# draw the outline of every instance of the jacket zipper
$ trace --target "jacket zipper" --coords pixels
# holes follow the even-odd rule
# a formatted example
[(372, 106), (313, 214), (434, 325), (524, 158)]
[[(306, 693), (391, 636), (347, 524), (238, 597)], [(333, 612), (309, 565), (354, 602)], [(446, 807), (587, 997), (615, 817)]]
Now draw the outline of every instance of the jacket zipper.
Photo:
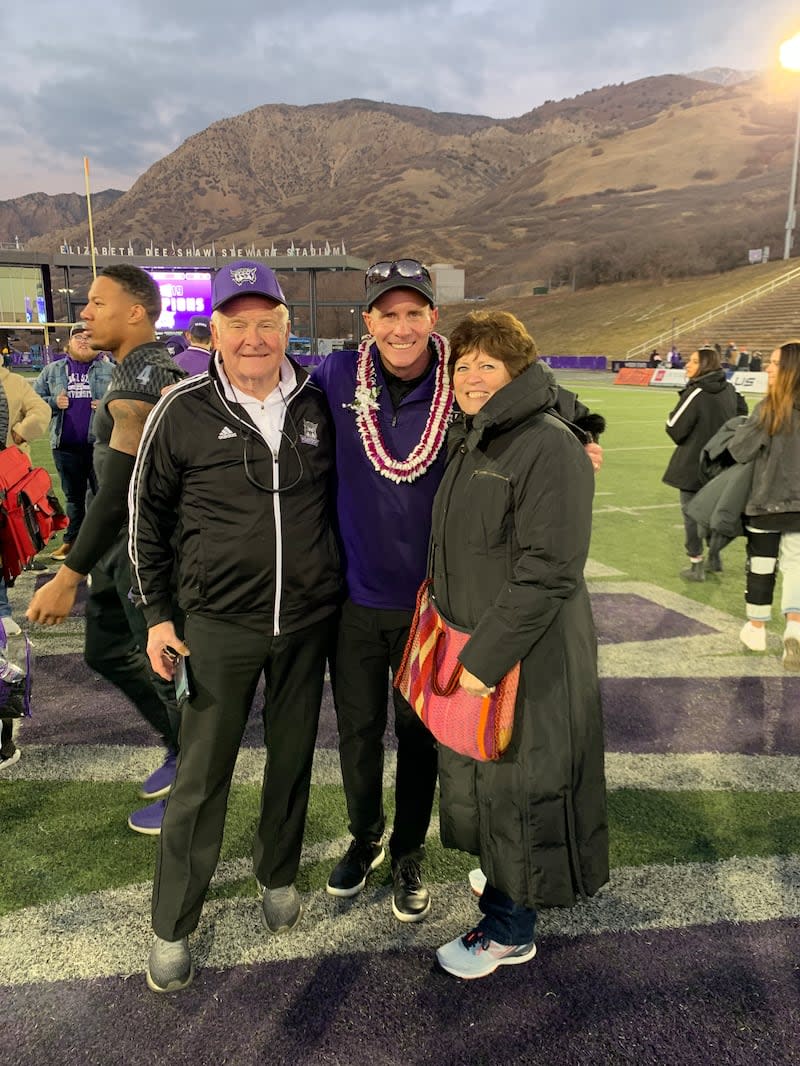
[[(275, 533), (275, 595), (273, 613), (273, 630), (276, 637), (280, 632), (280, 606), (282, 595), (282, 564), (283, 558), (280, 492), (273, 492), (273, 517)], [(255, 427), (255, 431), (270, 450), (272, 457), (273, 486), (279, 485), (279, 451), (273, 451), (259, 429), (238, 416), (230, 407), (219, 382), (214, 380), (215, 389), (220, 400), (232, 418), (248, 428), (251, 432)], [(286, 409), (309, 381), (311, 377), (307, 376), (285, 401)]]
[[(273, 492), (273, 511), (275, 527), (275, 594), (273, 624), (274, 636), (280, 635), (280, 607), (282, 592), (282, 524), (280, 500), (280, 492)], [(272, 472), (274, 486), (279, 485), (279, 451), (272, 452), (273, 460), (273, 467)]]

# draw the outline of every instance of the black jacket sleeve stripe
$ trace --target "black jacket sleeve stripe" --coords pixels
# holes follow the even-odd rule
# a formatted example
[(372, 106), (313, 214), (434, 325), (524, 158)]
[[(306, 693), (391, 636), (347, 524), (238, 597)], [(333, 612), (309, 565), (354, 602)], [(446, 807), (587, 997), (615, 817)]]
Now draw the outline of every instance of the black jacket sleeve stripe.
[(159, 427), (172, 402), (180, 395), (202, 388), (208, 388), (208, 377), (192, 377), (169, 391), (153, 409), (146, 421), (129, 487), (129, 539), (128, 546), (131, 565), (131, 579), (135, 596), (143, 604), (148, 604), (146, 583), (143, 579), (138, 543), (139, 525), (141, 518), (140, 496), (142, 484), (151, 449)]

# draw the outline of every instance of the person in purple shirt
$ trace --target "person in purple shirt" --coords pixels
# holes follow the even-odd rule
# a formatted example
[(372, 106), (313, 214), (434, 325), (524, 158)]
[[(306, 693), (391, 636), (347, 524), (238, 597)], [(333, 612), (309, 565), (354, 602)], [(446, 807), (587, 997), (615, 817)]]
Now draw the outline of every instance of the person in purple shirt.
[(97, 493), (97, 483), (93, 467), (93, 417), (98, 402), (106, 392), (114, 367), (104, 354), (94, 351), (88, 344), (85, 323), (81, 321), (72, 324), (66, 356), (45, 366), (33, 384), (34, 389), (51, 407), (50, 438), (54, 461), (64, 493), (69, 524), (65, 532), (62, 545), (50, 555), (55, 561), (63, 561), (67, 557), (85, 516), (88, 492)]
[(183, 334), (188, 341), (188, 346), (173, 356), (173, 361), (191, 376), (205, 373), (208, 369), (212, 342), (210, 321), (207, 316), (195, 315), (190, 320), (189, 329)]
[[(327, 395), (336, 431), (337, 511), (345, 559), (348, 598), (343, 607), (332, 678), (339, 733), (340, 760), (353, 842), (328, 879), (328, 893), (350, 898), (363, 890), (367, 877), (384, 862), (383, 737), (387, 725), (387, 679), (399, 668), (413, 615), (417, 590), (425, 575), (432, 503), (444, 469), (443, 443), (453, 403), (447, 372), (448, 340), (433, 331), (439, 317), (429, 271), (414, 259), (377, 263), (367, 271), (365, 324), (369, 334), (357, 351), (332, 352), (311, 376)], [(395, 732), (397, 737), (396, 812), (389, 845), (393, 878), (392, 910), (401, 922), (421, 921), (430, 910), (430, 895), (422, 880), (425, 838), (431, 815), (437, 772), (437, 753), (434, 739), (401, 695), (393, 689)]]
[[(340, 758), (352, 843), (327, 880), (329, 894), (352, 898), (364, 888), (368, 876), (383, 863), (385, 818), (382, 793), (388, 681), (401, 662), (420, 585), (426, 575), (433, 500), (446, 466), (444, 440), (453, 408), (453, 393), (447, 370), (449, 342), (435, 331), (438, 317), (432, 280), (426, 266), (414, 259), (376, 262), (365, 272), (366, 310), (363, 315), (368, 334), (357, 351), (333, 351), (312, 374), (312, 380), (326, 392), (336, 432), (337, 510), (348, 591), (331, 670), (339, 736)], [(394, 826), (389, 843), (393, 879), (392, 910), (398, 921), (418, 922), (428, 914), (432, 902), (422, 877), (425, 837), (430, 823), (437, 771), (437, 752), (433, 738), (397, 690), (392, 689), (397, 755)], [(579, 403), (576, 396), (558, 387), (557, 413), (583, 431), (584, 446), (597, 472), (604, 458), (597, 439), (606, 421)]]

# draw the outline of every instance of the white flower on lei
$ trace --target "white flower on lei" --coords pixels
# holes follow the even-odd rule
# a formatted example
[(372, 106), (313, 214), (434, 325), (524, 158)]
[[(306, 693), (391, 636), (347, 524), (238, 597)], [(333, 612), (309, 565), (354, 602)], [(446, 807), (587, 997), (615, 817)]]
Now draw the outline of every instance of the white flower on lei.
[(353, 403), (343, 403), (341, 407), (352, 410), (358, 415), (365, 414), (371, 410), (380, 410), (378, 399), (382, 387), (374, 385), (371, 387), (360, 382), (356, 387)]

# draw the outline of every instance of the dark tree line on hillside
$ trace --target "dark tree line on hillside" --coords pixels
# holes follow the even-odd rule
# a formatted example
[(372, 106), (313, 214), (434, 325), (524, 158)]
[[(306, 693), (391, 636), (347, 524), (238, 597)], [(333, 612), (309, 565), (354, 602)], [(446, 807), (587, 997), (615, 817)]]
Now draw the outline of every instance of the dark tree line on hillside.
[[(769, 246), (771, 259), (779, 258), (783, 252), (785, 215), (777, 209), (752, 220), (734, 223), (709, 222), (699, 226), (677, 225), (672, 229), (652, 232), (639, 228), (616, 235), (593, 240), (583, 245), (562, 246), (543, 254), (538, 264), (541, 274), (549, 279), (551, 287), (565, 285), (580, 288), (631, 280), (661, 280), (724, 272), (747, 264), (749, 250)], [(800, 232), (796, 237), (795, 251), (800, 250)]]

